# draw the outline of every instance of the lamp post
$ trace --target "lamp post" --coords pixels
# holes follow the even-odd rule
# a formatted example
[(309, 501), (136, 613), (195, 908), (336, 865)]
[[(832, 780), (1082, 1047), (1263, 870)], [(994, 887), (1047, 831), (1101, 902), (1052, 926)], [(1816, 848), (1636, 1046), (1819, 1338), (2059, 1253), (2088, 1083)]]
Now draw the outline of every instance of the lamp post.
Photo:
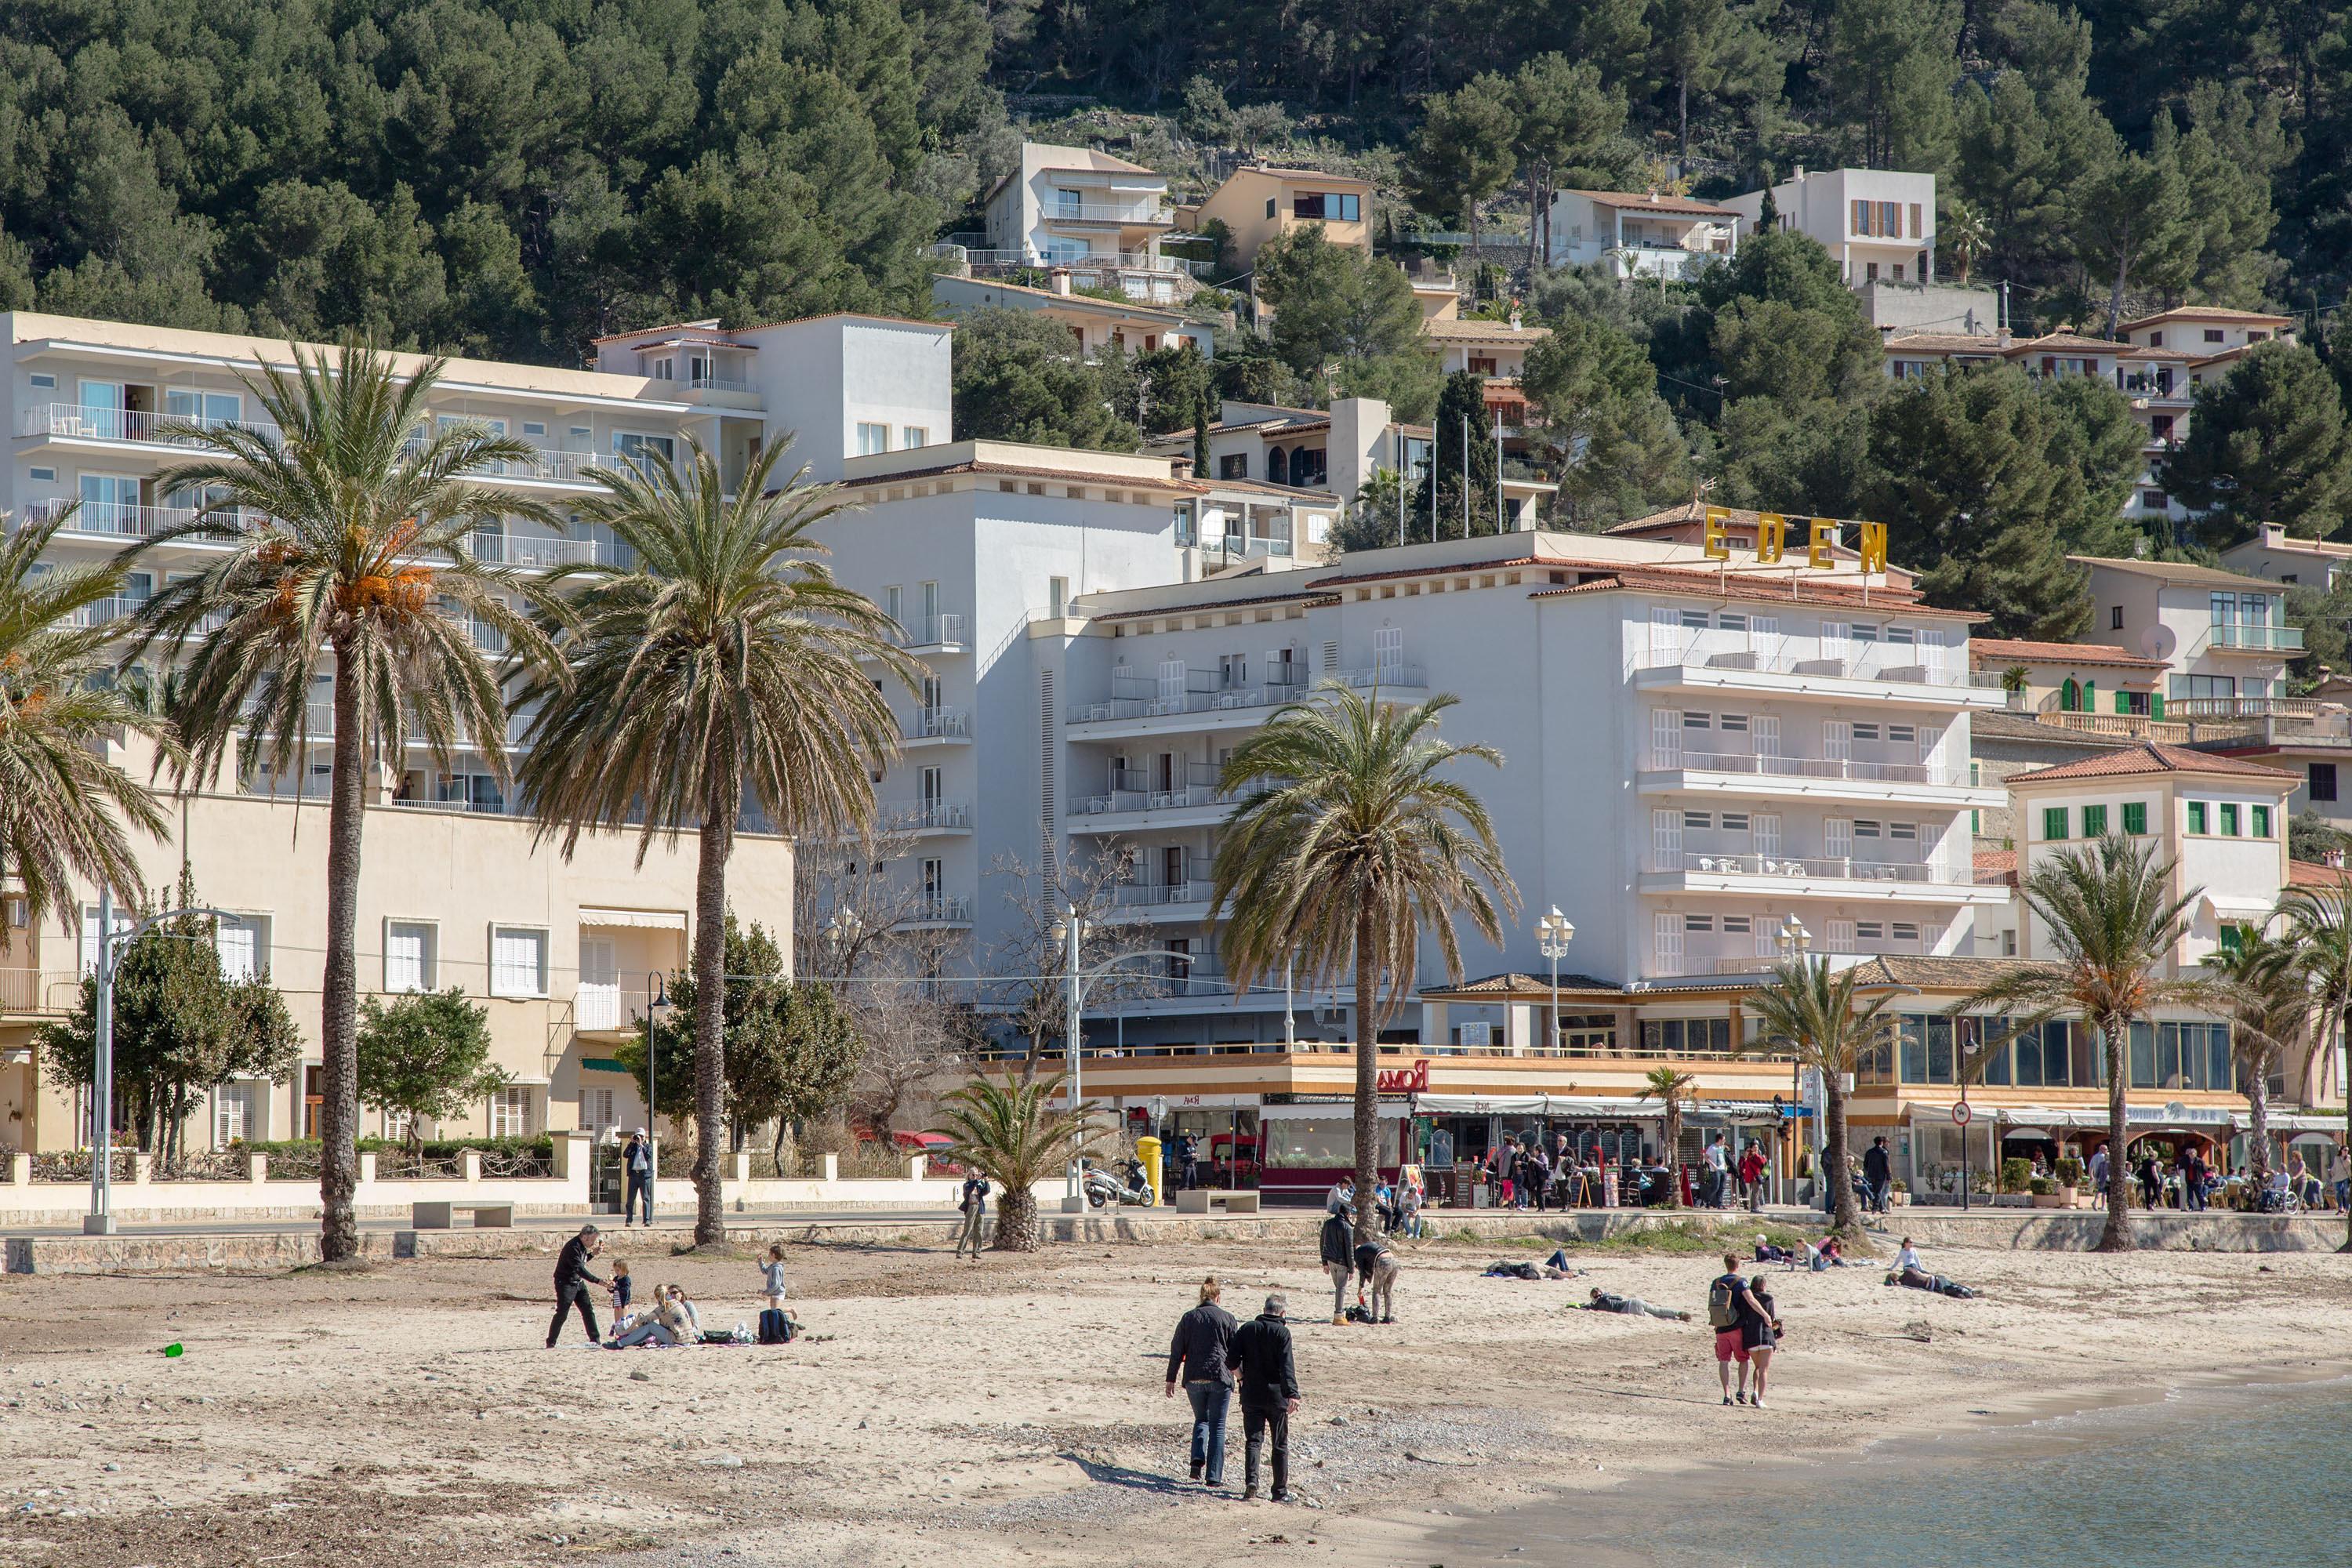
[(1549, 1023), (1549, 1038), (1544, 1055), (1559, 1055), (1560, 1044), (1560, 1021), (1559, 964), (1567, 952), (1575, 933), (1573, 926), (1561, 913), (1555, 904), (1538, 922), (1539, 950), (1550, 963), (1551, 1014)]
[[(1784, 961), (1801, 962), (1810, 968), (1812, 936), (1792, 911), (1784, 918), (1775, 935), (1775, 943)], [(1822, 1171), (1822, 1129), (1819, 1117), (1809, 1117), (1810, 1137), (1815, 1156), (1815, 1170)], [(1801, 1067), (1792, 1066), (1792, 1098), (1800, 1104), (1807, 1104), (1801, 1083)], [(1825, 1194), (1834, 1192), (1830, 1185), (1832, 1174), (1822, 1170), (1822, 1189)], [(1843, 1173), (1838, 1173), (1835, 1179), (1843, 1179)]]
[(84, 1235), (112, 1235), (116, 1228), (111, 1208), (111, 1132), (113, 1048), (111, 1015), (117, 941), (130, 944), (162, 921), (205, 915), (218, 921), (235, 919), (229, 912), (207, 907), (165, 910), (144, 918), (124, 933), (114, 932), (110, 889), (102, 883), (99, 891), (100, 940), (96, 955), (93, 1084), (91, 1109), (92, 1163), (90, 1207), (83, 1221)]
[[(1081, 1056), (1082, 1001), (1079, 972), (1081, 945), (1089, 925), (1078, 916), (1074, 904), (1066, 904), (1064, 915), (1053, 922), (1048, 931), (1049, 940), (1063, 945), (1065, 963), (1066, 1050), (1068, 1071), (1068, 1102), (1074, 1113), (1082, 1101)], [(1072, 1155), (1067, 1166), (1064, 1212), (1083, 1213), (1085, 1206), (1081, 1173), (1084, 1131), (1082, 1126), (1075, 1131)]]
[[(646, 1207), (648, 1226), (654, 1212), (655, 1190), (658, 1176), (658, 1122), (656, 1093), (657, 1053), (657, 1010), (671, 1005), (666, 994), (665, 976), (659, 970), (649, 972), (646, 1038), (647, 1057), (647, 1139), (649, 1146), (649, 1164)], [(624, 1172), (624, 1214), (628, 1215), (628, 1195)]]

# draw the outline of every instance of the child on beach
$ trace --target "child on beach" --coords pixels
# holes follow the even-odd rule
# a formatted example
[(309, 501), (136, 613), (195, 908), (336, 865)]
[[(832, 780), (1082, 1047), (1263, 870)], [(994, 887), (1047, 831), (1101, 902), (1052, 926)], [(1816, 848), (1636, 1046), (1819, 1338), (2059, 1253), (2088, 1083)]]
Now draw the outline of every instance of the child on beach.
[(611, 1283), (608, 1289), (613, 1319), (617, 1332), (622, 1321), (630, 1314), (633, 1288), (628, 1263), (625, 1260), (615, 1258), (611, 1266)]
[(782, 1310), (786, 1289), (783, 1248), (781, 1243), (774, 1243), (769, 1247), (767, 1261), (761, 1265), (763, 1299), (766, 1309), (772, 1310)]

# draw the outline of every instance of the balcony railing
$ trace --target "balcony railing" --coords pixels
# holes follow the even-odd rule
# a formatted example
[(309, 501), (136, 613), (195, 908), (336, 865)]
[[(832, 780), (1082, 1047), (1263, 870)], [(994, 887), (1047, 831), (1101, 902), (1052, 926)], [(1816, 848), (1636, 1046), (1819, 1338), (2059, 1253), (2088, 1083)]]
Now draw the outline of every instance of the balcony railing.
[(1682, 667), (1989, 689), (2000, 688), (2000, 670), (1971, 671), (1958, 648), (1927, 648), (1909, 643), (1862, 642), (1825, 643), (1815, 637), (1763, 637), (1735, 632), (1694, 631), (1678, 632), (1666, 644), (1653, 643), (1636, 657), (1639, 667), (1648, 668)]
[(79, 1005), (80, 998), (80, 974), (76, 970), (44, 970), (27, 967), (0, 967), (0, 1016), (70, 1013)]
[(1426, 688), (1427, 681), (1424, 670), (1419, 665), (1395, 664), (1375, 664), (1370, 667), (1327, 671), (1323, 679), (1337, 680), (1353, 689), (1422, 689)]
[(2273, 651), (2302, 651), (2305, 647), (2304, 630), (2299, 627), (2282, 626), (2216, 623), (2212, 627), (2210, 644), (2216, 647)]
[(965, 802), (939, 799), (888, 804), (877, 807), (877, 821), (881, 830), (887, 832), (911, 832), (968, 829), (971, 826), (970, 807)]
[(932, 255), (950, 261), (960, 261), (976, 273), (997, 272), (1012, 269), (1066, 269), (1075, 273), (1119, 271), (1208, 276), (1214, 272), (1213, 263), (1145, 252), (1094, 252), (1057, 258), (1017, 248), (990, 248), (942, 244), (931, 247)]
[(21, 436), (58, 437), (161, 445), (194, 445), (189, 431), (212, 431), (238, 426), (257, 432), (274, 445), (280, 437), (279, 428), (269, 421), (247, 419), (231, 420), (166, 415), (149, 411), (85, 406), (74, 404), (54, 403), (29, 408), (18, 431)]
[(541, 569), (576, 563), (614, 563), (612, 547), (587, 540), (478, 531), (470, 536), (467, 547), (478, 561), (487, 564)]
[(966, 896), (933, 895), (919, 899), (909, 912), (909, 921), (919, 924), (955, 924), (969, 923), (971, 920), (971, 900)]
[(1830, 758), (1813, 758), (1653, 750), (1648, 765), (1652, 770), (1675, 770), (1744, 774), (1748, 776), (1955, 786), (1967, 784), (1966, 770), (1948, 767), (1939, 771), (1918, 763), (1893, 763)]
[(909, 731), (910, 739), (968, 739), (971, 733), (968, 710), (961, 708), (939, 707), (919, 710)]
[(2322, 705), (2315, 699), (2263, 697), (2178, 698), (2166, 700), (2167, 717), (2191, 720), (2281, 718), (2317, 720)]
[(967, 618), (961, 614), (942, 613), (914, 618), (901, 623), (901, 644), (908, 647), (956, 647), (966, 643), (969, 634)]
[(1175, 219), (1172, 209), (1165, 205), (1062, 202), (1041, 208), (1041, 217), (1047, 222), (1101, 222), (1137, 226), (1171, 226)]
[(131, 538), (151, 538), (160, 531), (191, 523), (197, 514), (194, 509), (161, 507), (128, 503), (83, 501), (77, 507), (73, 501), (54, 500), (32, 502), (22, 510), (25, 523), (43, 526), (72, 510), (63, 525), (68, 532)]
[(647, 1014), (650, 994), (642, 988), (628, 988), (617, 984), (582, 982), (577, 987), (574, 998), (574, 1027), (581, 1031), (618, 1032)]
[(710, 390), (748, 394), (755, 389), (748, 378), (727, 375), (708, 372), (696, 372), (688, 378), (689, 386), (697, 390)]
[(455, 799), (434, 799), (412, 797), (394, 797), (387, 804), (398, 809), (480, 816), (525, 816), (530, 815), (528, 805), (518, 797), (477, 798), (462, 796)]
[(1073, 722), (1092, 722), (1276, 706), (1296, 699), (1304, 689), (1302, 674), (1295, 668), (1276, 671), (1277, 679), (1251, 685), (1225, 686), (1218, 669), (1188, 669), (1179, 688), (1153, 675), (1113, 673), (1111, 700), (1073, 710)]
[(1775, 854), (1652, 850), (1643, 868), (1654, 873), (1696, 872), (1705, 874), (1787, 878), (1791, 879), (1827, 879), (1868, 882), (1888, 882), (1940, 885), (1970, 885), (1974, 876), (1954, 877), (1933, 864), (1921, 862), (1878, 862), (1845, 857), (1806, 857)]
[(66, 624), (77, 629), (101, 626), (135, 613), (147, 602), (145, 598), (123, 595), (118, 595), (90, 602), (73, 610), (66, 616)]
[(1162, 907), (1206, 901), (1210, 895), (1211, 883), (1204, 879), (1190, 879), (1182, 881), (1165, 883), (1122, 883), (1112, 889), (1114, 904), (1126, 907)]

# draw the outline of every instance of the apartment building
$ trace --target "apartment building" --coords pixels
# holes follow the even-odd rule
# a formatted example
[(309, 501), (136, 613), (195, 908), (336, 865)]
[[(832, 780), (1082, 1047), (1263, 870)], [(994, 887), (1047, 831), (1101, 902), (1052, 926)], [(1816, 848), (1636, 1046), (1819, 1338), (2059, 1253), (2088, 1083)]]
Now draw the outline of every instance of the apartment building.
[(1572, 190), (1555, 191), (1549, 203), (1549, 258), (1551, 266), (1606, 263), (1616, 278), (1650, 277), (1668, 280), (1687, 279), (1736, 254), (1741, 222), (1750, 220), (1729, 205), (1659, 194)]
[[(643, 1114), (642, 1104), (611, 1050), (646, 1000), (649, 974), (681, 960), (693, 881), (692, 858), (658, 850), (637, 874), (629, 844), (593, 840), (572, 863), (530, 844), (530, 827), (478, 750), (443, 773), (417, 749), (372, 780), (361, 940), (362, 985), (379, 994), (460, 984), (489, 1006), (498, 1060), (515, 1088), (447, 1131), (480, 1132), (613, 1126)], [(192, 453), (173, 433), (177, 422), (268, 427), (247, 384), (258, 363), (289, 363), (287, 345), (268, 340), (18, 312), (5, 316), (10, 456), (1, 503), (11, 526), (65, 515), (47, 558), (55, 563), (100, 561), (192, 516), (197, 499), (163, 488), (160, 474)], [(332, 755), (331, 687), (322, 684), (313, 709), (319, 737), (297, 777), (226, 776), (206, 782), (167, 841), (138, 847), (147, 882), (169, 887), (184, 854), (205, 900), (236, 914), (221, 940), (233, 972), (267, 971), (289, 995), (313, 1054), (289, 1085), (227, 1084), (214, 1092), (198, 1139), (299, 1135), (316, 1106), (316, 994), (323, 945), (323, 796)], [(556, 508), (597, 492), (596, 472), (675, 458), (691, 437), (721, 453), (737, 472), (765, 428), (745, 368), (752, 355), (700, 323), (643, 335), (631, 363), (595, 372), (451, 360), (428, 408), (430, 420), (485, 423), (536, 448), (485, 481), (541, 496)], [(0, 962), (0, 1142), (26, 1148), (68, 1146), (87, 1132), (71, 1096), (45, 1082), (28, 1044), (35, 1025), (71, 1008), (96, 943), (95, 889), (81, 889), (82, 920), (63, 929), (9, 898), (12, 944)], [(528, 571), (616, 557), (617, 542), (579, 523), (556, 529), (509, 520), (482, 524), (471, 542), (478, 556)], [(790, 846), (755, 832), (744, 839), (740, 910), (789, 938), (789, 905), (759, 890), (790, 885)], [(87, 612), (101, 621), (125, 615), (173, 578), (198, 570), (219, 546), (182, 541), (145, 555), (119, 596)], [(143, 778), (150, 760), (135, 743), (118, 759)]]
[(2177, 719), (2258, 717), (2287, 699), (2287, 660), (2302, 653), (2302, 629), (2285, 625), (2284, 591), (2277, 584), (2188, 563), (2069, 557), (2089, 572), (2088, 591), (2095, 606), (2095, 631), (2145, 657), (2165, 661), (2164, 716)]
[(2290, 536), (2282, 523), (2260, 522), (2254, 537), (2221, 551), (2221, 560), (2228, 569), (2291, 587), (2299, 585), (2326, 590), (2335, 589), (2352, 557), (2352, 544)]
[(1162, 254), (1160, 241), (1176, 225), (1163, 175), (1100, 150), (1024, 142), (1017, 168), (999, 177), (985, 193), (983, 244), (963, 247), (962, 263), (976, 273), (1009, 268), (1066, 267), (1090, 285), (1111, 287), (1139, 301), (1175, 302), (1191, 291), (1190, 273), (1181, 263)]
[[(1866, 319), (1884, 332), (1929, 333), (1967, 338), (1990, 335), (2006, 330), (2001, 297), (1990, 289), (1952, 284), (1942, 278), (1937, 262), (1937, 186), (1933, 174), (1852, 168), (1810, 172), (1800, 164), (1790, 178), (1770, 188), (1775, 227), (1813, 237), (1837, 259), (1843, 279), (1861, 297)], [(1767, 192), (1756, 191), (1728, 198), (1726, 205), (1738, 213), (1753, 233), (1763, 226)]]
[(1177, 208), (1181, 226), (1192, 233), (1208, 233), (1211, 223), (1222, 223), (1228, 232), (1231, 253), (1226, 258), (1235, 275), (1254, 270), (1258, 251), (1266, 242), (1306, 224), (1320, 225), (1326, 241), (1370, 252), (1372, 183), (1366, 179), (1318, 170), (1255, 163), (1240, 167), (1198, 202)]
[(1069, 270), (1055, 268), (1050, 274), (1050, 287), (1039, 288), (996, 279), (942, 273), (933, 277), (932, 299), (950, 318), (978, 309), (1006, 309), (1037, 313), (1068, 327), (1080, 353), (1090, 357), (1106, 352), (1127, 355), (1188, 343), (1207, 359), (1214, 356), (1216, 326), (1213, 322), (1192, 319), (1179, 310), (1076, 292)]

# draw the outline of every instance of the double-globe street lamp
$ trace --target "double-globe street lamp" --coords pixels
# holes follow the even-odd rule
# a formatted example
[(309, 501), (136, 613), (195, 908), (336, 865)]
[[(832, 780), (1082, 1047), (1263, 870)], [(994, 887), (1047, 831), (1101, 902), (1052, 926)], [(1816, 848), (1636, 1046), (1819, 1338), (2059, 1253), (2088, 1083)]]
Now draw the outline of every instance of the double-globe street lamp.
[(1538, 923), (1539, 950), (1549, 962), (1551, 999), (1550, 1037), (1545, 1055), (1560, 1055), (1561, 1042), (1559, 966), (1575, 935), (1574, 927), (1554, 904)]

